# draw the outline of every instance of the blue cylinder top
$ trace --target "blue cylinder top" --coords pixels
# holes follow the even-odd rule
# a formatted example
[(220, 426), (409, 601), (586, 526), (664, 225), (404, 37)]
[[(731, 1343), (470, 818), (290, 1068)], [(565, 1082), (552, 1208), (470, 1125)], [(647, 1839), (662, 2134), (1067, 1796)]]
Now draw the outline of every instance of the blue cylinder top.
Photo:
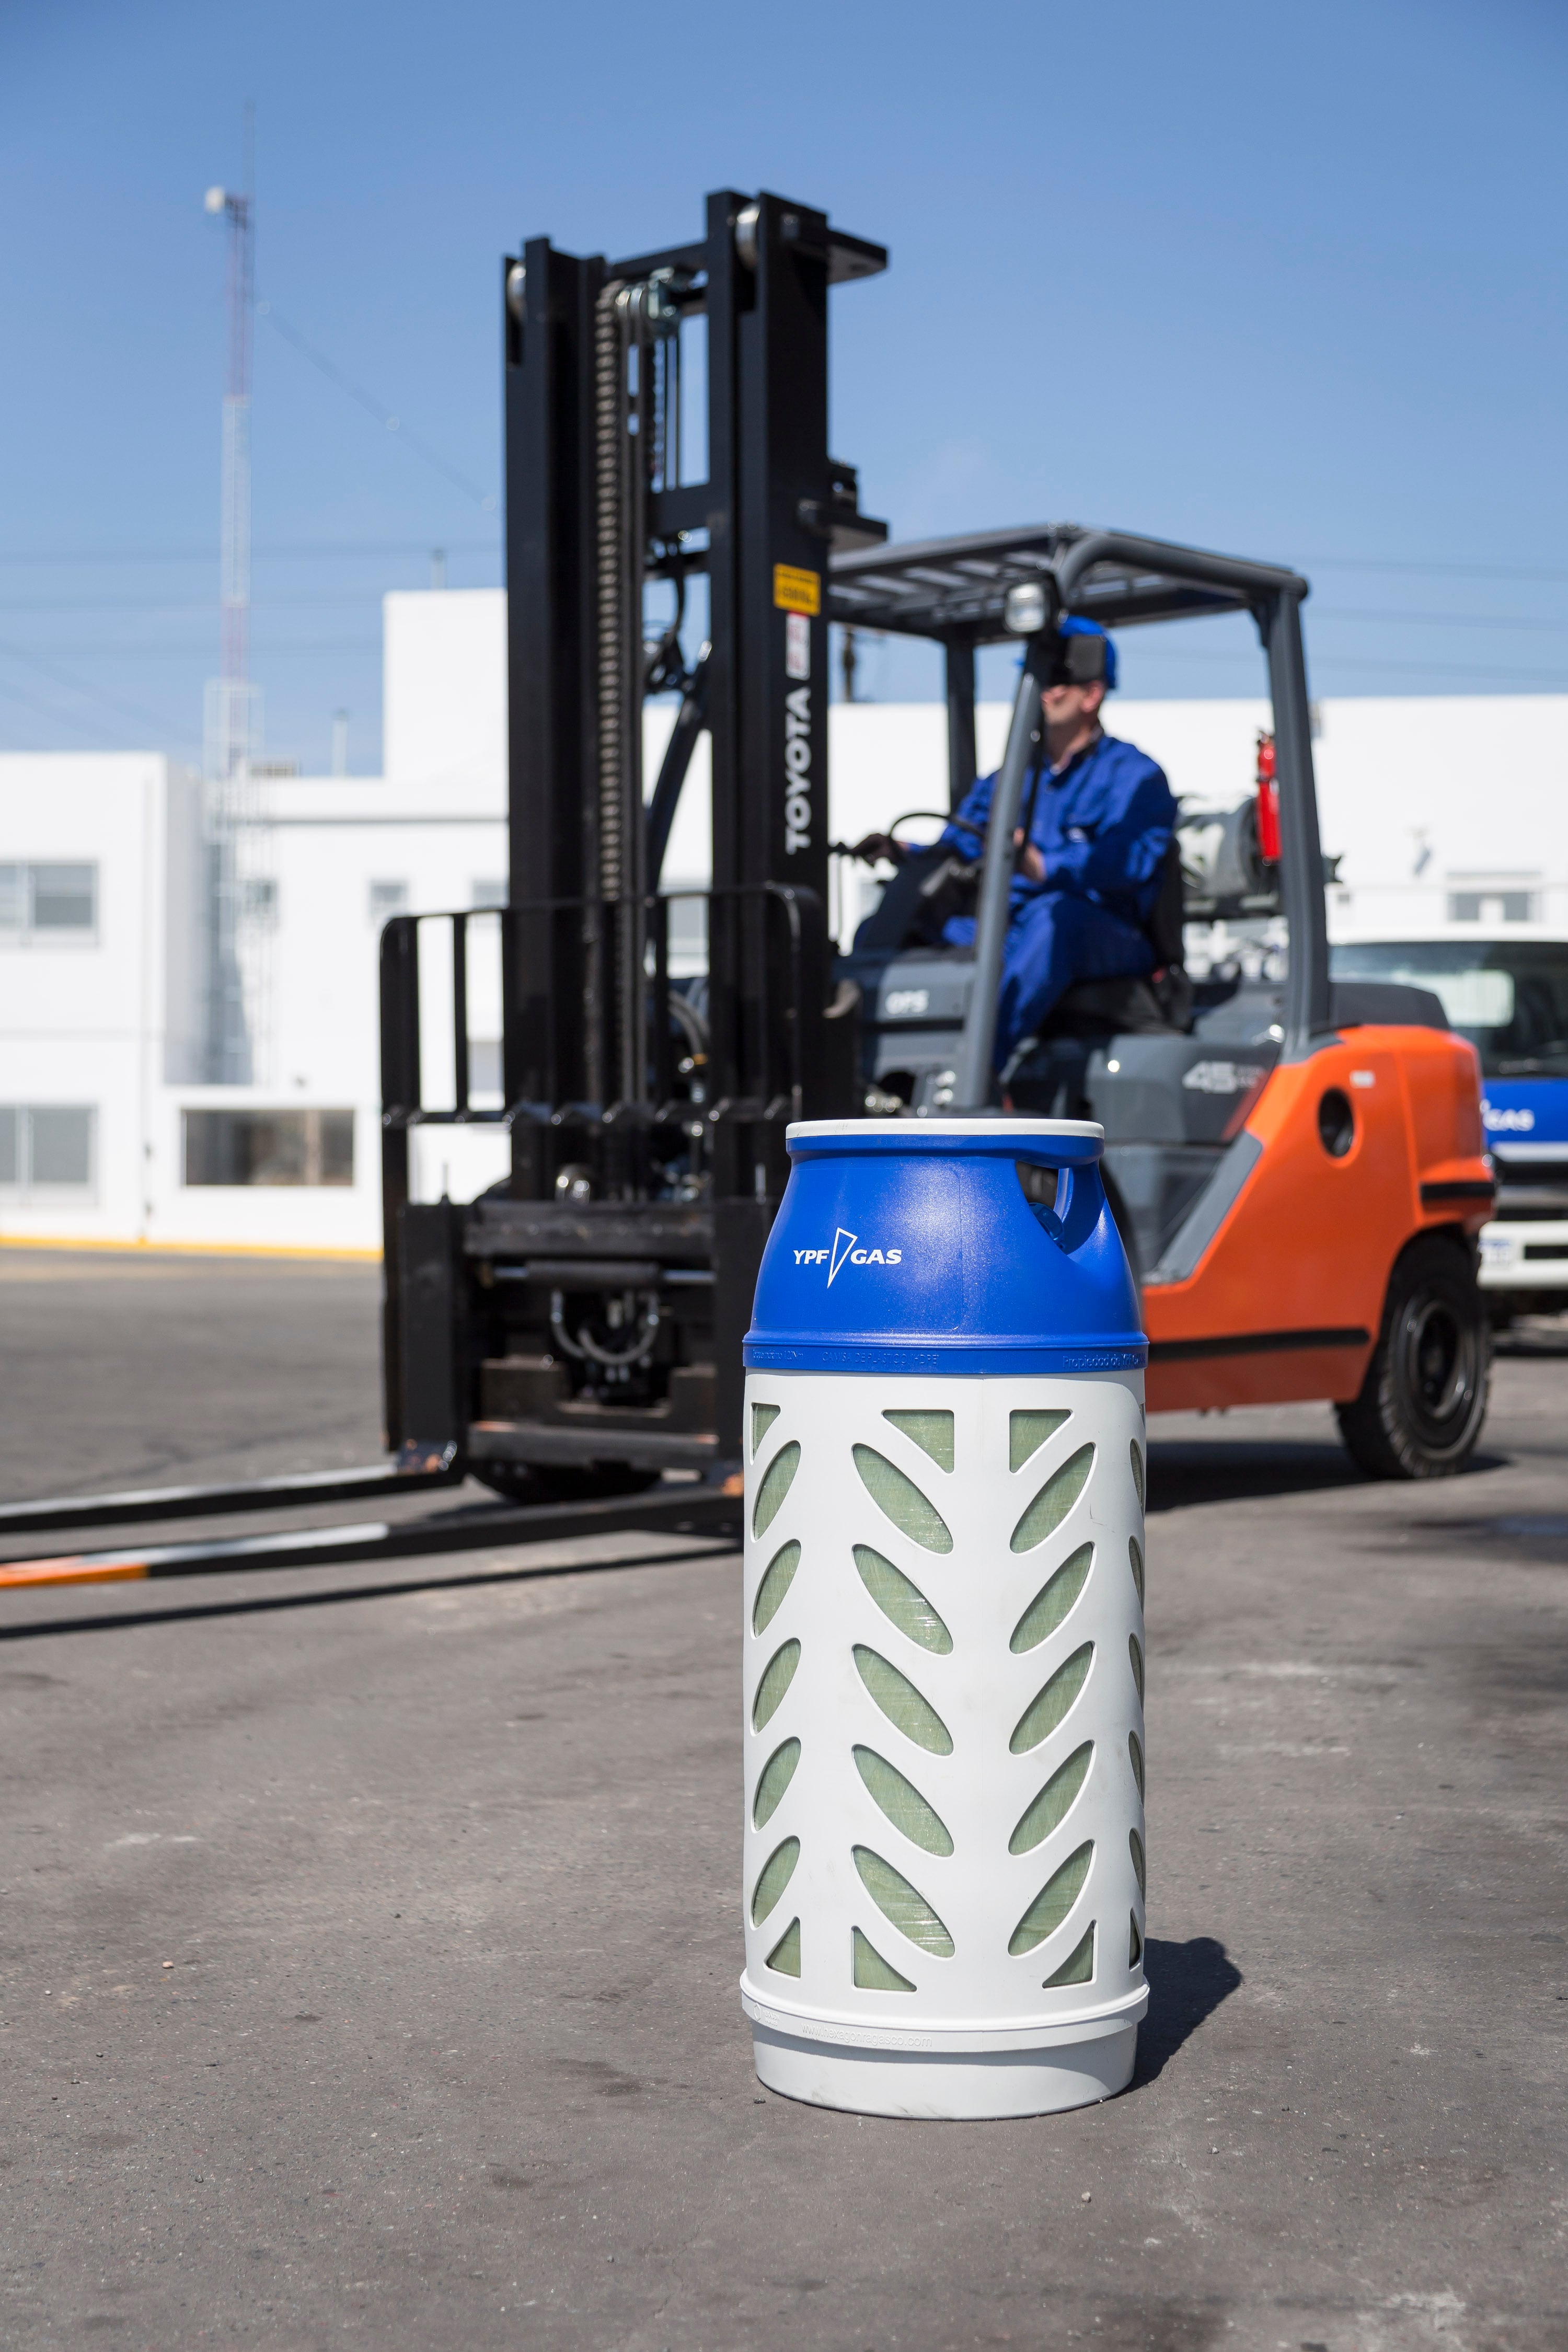
[(1147, 1358), (1135, 1287), (1099, 1172), (1104, 1130), (1089, 1122), (1005, 1117), (802, 1122), (786, 1130), (793, 1171), (761, 1265), (744, 1361), (751, 1370), (971, 1373), (1077, 1372), (1142, 1368)]

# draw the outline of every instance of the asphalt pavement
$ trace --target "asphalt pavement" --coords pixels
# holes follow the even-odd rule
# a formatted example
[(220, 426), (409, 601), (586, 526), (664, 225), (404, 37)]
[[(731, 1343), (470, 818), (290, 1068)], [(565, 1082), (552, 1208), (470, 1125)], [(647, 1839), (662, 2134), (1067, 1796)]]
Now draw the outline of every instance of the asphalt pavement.
[[(388, 1565), (0, 1594), (0, 2343), (141, 2347), (534, 2347), (542, 2352), (944, 2352), (995, 2344), (1310, 2352), (1544, 2352), (1568, 2347), (1567, 1872), (1568, 1337), (1542, 1326), (1500, 1361), (1483, 1455), (1469, 1476), (1412, 1489), (1362, 1481), (1318, 1407), (1152, 1423), (1149, 1546), (1149, 2014), (1132, 2088), (1106, 2106), (1020, 2123), (941, 2125), (864, 2120), (791, 2104), (759, 2086), (740, 2009), (739, 1560), (718, 1545), (629, 1537)], [(374, 1272), (363, 1266), (0, 1251), (0, 1490), (12, 1496), (368, 1462), (378, 1451)]]

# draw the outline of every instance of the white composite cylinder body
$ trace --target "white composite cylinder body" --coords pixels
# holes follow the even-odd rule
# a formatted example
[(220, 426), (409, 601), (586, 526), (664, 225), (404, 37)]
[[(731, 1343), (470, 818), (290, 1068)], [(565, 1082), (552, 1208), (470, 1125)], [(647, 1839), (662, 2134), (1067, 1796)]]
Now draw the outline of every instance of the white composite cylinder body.
[(1142, 1371), (1125, 1369), (1054, 1377), (754, 1371), (747, 1379), (744, 1685), (746, 1968), (741, 1985), (760, 2078), (777, 2091), (821, 2105), (898, 2116), (984, 2117), (1037, 2114), (1103, 2100), (1127, 2085), (1144, 2010), (1143, 1635), (1144, 1431)]

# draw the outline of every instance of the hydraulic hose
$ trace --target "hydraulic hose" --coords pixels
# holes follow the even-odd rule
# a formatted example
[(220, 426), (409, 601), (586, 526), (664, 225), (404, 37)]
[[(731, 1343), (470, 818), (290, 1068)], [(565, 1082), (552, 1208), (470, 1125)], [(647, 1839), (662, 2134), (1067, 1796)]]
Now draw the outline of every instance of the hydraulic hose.
[(605, 1349), (583, 1327), (574, 1338), (565, 1328), (563, 1294), (559, 1289), (551, 1293), (550, 1323), (552, 1335), (566, 1353), (605, 1368), (619, 1369), (644, 1363), (651, 1352), (660, 1327), (661, 1310), (657, 1297), (647, 1293), (637, 1332), (626, 1349), (619, 1351)]
[(699, 737), (705, 724), (706, 688), (710, 646), (704, 645), (688, 681), (647, 814), (647, 886), (649, 891), (657, 891), (681, 792)]

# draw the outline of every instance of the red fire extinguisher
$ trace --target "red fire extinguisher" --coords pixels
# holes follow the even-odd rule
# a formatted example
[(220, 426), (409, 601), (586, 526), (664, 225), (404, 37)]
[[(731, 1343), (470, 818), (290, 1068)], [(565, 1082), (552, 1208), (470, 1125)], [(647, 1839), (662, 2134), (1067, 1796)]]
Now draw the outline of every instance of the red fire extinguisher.
[(1258, 801), (1258, 835), (1260, 856), (1266, 864), (1278, 864), (1281, 852), (1279, 789), (1277, 779), (1275, 740), (1272, 733), (1260, 730), (1258, 734), (1256, 776)]

